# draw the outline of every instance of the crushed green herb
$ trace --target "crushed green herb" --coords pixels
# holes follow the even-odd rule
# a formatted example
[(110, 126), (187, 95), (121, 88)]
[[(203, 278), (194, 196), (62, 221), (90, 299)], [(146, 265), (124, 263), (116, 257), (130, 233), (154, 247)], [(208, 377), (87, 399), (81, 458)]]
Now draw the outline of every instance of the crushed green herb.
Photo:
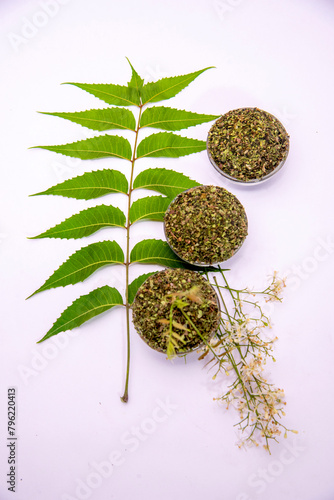
[(242, 108), (230, 111), (217, 120), (211, 128), (208, 135), (207, 148), (210, 161), (218, 171), (235, 180), (246, 182), (255, 182), (268, 177), (282, 166), (287, 156), (289, 148), (289, 137), (285, 129), (278, 119), (269, 113), (257, 108)]
[(215, 264), (229, 259), (241, 246), (247, 234), (247, 217), (243, 206), (235, 196), (224, 188), (215, 186), (197, 186), (181, 193), (173, 200), (165, 214), (164, 221), (165, 234), (169, 245), (178, 256), (191, 264), (202, 265)]
[(171, 357), (176, 354), (184, 354), (201, 346), (211, 338), (219, 326), (220, 314), (220, 309), (217, 295), (213, 288), (203, 276), (195, 271), (183, 269), (165, 269), (149, 277), (139, 288), (132, 306), (134, 326), (144, 341), (153, 349), (166, 353)]

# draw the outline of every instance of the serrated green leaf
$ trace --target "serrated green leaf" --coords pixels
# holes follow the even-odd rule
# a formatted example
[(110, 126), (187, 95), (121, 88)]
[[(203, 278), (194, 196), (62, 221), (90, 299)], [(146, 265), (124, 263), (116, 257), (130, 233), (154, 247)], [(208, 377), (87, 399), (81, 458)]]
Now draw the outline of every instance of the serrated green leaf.
[(130, 254), (130, 263), (153, 264), (160, 265), (160, 266), (172, 268), (183, 268), (193, 270), (204, 274), (210, 272), (215, 272), (219, 271), (219, 268), (213, 266), (201, 267), (189, 264), (178, 257), (170, 248), (166, 241), (153, 239), (147, 239), (139, 242), (135, 245)]
[(147, 169), (140, 173), (138, 175), (135, 179), (133, 185), (133, 189), (147, 189), (156, 191), (172, 199), (184, 190), (201, 185), (199, 183), (180, 173), (162, 168), (156, 168), (154, 169)]
[(69, 82), (64, 83), (66, 84), (73, 85), (83, 90), (88, 92), (98, 98), (111, 105), (122, 106), (140, 105), (140, 99), (138, 93), (136, 89), (132, 87), (118, 85), (112, 84), (84, 84)]
[(137, 159), (145, 157), (166, 157), (175, 158), (206, 150), (206, 142), (200, 140), (183, 137), (172, 133), (162, 132), (160, 133), (152, 134), (141, 141), (138, 146), (137, 151)]
[(136, 90), (140, 99), (140, 95), (141, 89), (143, 86), (144, 81), (138, 74), (133, 67), (131, 63), (127, 57), (127, 60), (130, 66), (132, 71), (132, 75), (131, 79), (128, 84), (128, 87), (136, 89)]
[(71, 330), (79, 326), (90, 319), (108, 310), (117, 305), (123, 305), (123, 300), (117, 289), (107, 286), (102, 287), (94, 290), (88, 294), (82, 296), (77, 299), (68, 307), (64, 311), (46, 334), (38, 343), (39, 343), (63, 331)]
[(175, 131), (183, 129), (203, 123), (211, 121), (219, 118), (219, 115), (213, 115), (199, 114), (187, 111), (161, 106), (147, 108), (141, 116), (140, 125), (142, 127), (150, 127), (157, 128), (169, 131)]
[(125, 227), (125, 215), (119, 208), (111, 206), (99, 205), (82, 211), (70, 217), (59, 224), (42, 233), (30, 239), (44, 238), (48, 237), (53, 238), (78, 239), (92, 234), (103, 227), (112, 226)]
[(41, 148), (68, 156), (83, 159), (94, 159), (108, 157), (115, 157), (128, 160), (131, 160), (132, 154), (131, 146), (128, 140), (122, 137), (109, 135), (103, 135), (63, 145), (47, 146), (37, 146), (34, 148)]
[(116, 264), (124, 264), (124, 255), (123, 251), (117, 242), (113, 241), (101, 241), (103, 242), (94, 243), (80, 249), (70, 256), (45, 282), (42, 286), (33, 293), (30, 297), (42, 291), (58, 287), (62, 287), (84, 281), (87, 278), (99, 268), (107, 265)]
[(130, 210), (130, 222), (133, 223), (137, 221), (145, 219), (147, 220), (160, 221), (164, 221), (164, 215), (171, 201), (170, 199), (165, 197), (159, 196), (151, 196), (139, 199), (132, 204)]
[(187, 86), (202, 73), (212, 67), (208, 67), (198, 71), (181, 76), (169, 77), (161, 79), (155, 82), (145, 84), (142, 89), (142, 100), (143, 104), (157, 102), (168, 99), (173, 97)]
[(80, 176), (70, 179), (51, 187), (45, 191), (37, 193), (30, 196), (47, 195), (57, 195), (70, 198), (83, 199), (87, 200), (97, 198), (112, 193), (122, 193), (127, 194), (128, 190), (128, 182), (124, 174), (116, 170), (105, 169), (86, 173)]
[(154, 272), (150, 272), (142, 275), (137, 278), (130, 283), (128, 289), (128, 304), (132, 304), (138, 289), (144, 282), (147, 278), (153, 274), (155, 274)]
[(183, 268), (187, 267), (185, 262), (178, 258), (175, 253), (171, 250), (166, 241), (153, 239), (146, 239), (137, 243), (132, 250), (130, 256), (130, 262), (133, 263), (135, 262), (145, 264), (155, 264), (172, 268)]
[(94, 109), (78, 112), (72, 112), (58, 113), (42, 112), (42, 114), (54, 116), (66, 119), (93, 130), (102, 131), (113, 129), (124, 129), (135, 130), (136, 126), (136, 121), (134, 115), (130, 110), (123, 108), (106, 108), (104, 109)]

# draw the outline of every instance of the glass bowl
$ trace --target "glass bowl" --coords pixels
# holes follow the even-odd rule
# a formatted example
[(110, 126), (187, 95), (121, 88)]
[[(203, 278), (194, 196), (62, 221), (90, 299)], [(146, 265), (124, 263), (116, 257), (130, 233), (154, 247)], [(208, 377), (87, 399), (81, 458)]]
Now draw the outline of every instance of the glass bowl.
[(286, 161), (289, 151), (289, 137), (282, 123), (273, 115), (258, 108), (239, 108), (228, 112), (215, 121), (208, 134), (207, 143), (207, 152), (210, 162), (221, 175), (230, 180), (244, 184), (256, 184), (270, 178), (280, 170)]
[[(216, 265), (231, 258), (241, 247), (247, 235), (248, 229), (248, 221), (244, 207), (234, 195), (222, 187), (201, 185), (184, 191), (175, 197), (167, 208), (164, 218), (164, 231), (167, 242), (174, 253), (181, 259), (189, 264), (202, 267)], [(216, 195), (218, 199), (218, 205), (215, 199)]]
[[(131, 307), (133, 312), (133, 323), (139, 335), (149, 347), (159, 352), (168, 354), (167, 347), (169, 336), (170, 306), (176, 298), (180, 298), (182, 302), (187, 301), (187, 305), (180, 309), (173, 307), (173, 328), (179, 336), (183, 335), (186, 340), (181, 342), (176, 336), (176, 341), (179, 346), (175, 348), (175, 355), (182, 356), (205, 346), (215, 334), (219, 326), (221, 315), (220, 305), (217, 293), (207, 279), (195, 271), (186, 269), (168, 269), (157, 272), (147, 278), (139, 288)], [(182, 310), (197, 324), (195, 325), (202, 335), (197, 335), (195, 329), (186, 320), (183, 315)], [(188, 331), (184, 328), (186, 324)], [(202, 311), (200, 316), (198, 311)]]

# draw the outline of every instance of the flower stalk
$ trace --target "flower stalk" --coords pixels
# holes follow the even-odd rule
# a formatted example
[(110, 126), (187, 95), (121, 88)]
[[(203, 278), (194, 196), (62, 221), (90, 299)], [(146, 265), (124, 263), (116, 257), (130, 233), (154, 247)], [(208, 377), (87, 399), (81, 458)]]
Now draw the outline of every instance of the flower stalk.
[[(279, 278), (275, 272), (269, 285), (263, 290), (254, 292), (247, 289), (235, 289), (230, 287), (223, 270), (218, 268), (224, 284), (219, 284), (216, 275), (213, 280), (221, 301), (222, 309), (222, 318), (216, 335), (205, 348), (200, 358), (212, 355), (208, 363), (217, 368), (214, 379), (219, 375), (233, 379), (224, 393), (215, 399), (225, 404), (227, 409), (231, 406), (238, 411), (240, 419), (236, 426), (240, 433), (239, 447), (263, 444), (264, 448), (270, 453), (270, 440), (278, 441), (278, 437), (284, 429), (284, 438), (288, 431), (297, 432), (286, 428), (280, 420), (285, 414), (284, 409), (286, 404), (283, 390), (268, 382), (264, 375), (264, 366), (268, 358), (275, 360), (272, 353), (273, 345), (277, 338), (266, 337), (263, 333), (264, 328), (271, 328), (269, 317), (263, 311), (263, 307), (256, 297), (261, 297), (266, 301), (282, 301), (281, 293), (285, 285), (284, 279)], [(232, 304), (232, 308), (227, 307), (228, 301)]]

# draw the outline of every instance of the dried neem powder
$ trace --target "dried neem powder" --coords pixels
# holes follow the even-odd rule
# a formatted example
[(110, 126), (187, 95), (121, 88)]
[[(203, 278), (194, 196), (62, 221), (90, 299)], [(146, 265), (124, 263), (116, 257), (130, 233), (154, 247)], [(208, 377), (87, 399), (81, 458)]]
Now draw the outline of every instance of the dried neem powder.
[(199, 265), (209, 265), (218, 263), (226, 260), (233, 256), (243, 243), (247, 235), (247, 217), (243, 206), (235, 196), (224, 188), (216, 186), (199, 186), (180, 193), (171, 203), (164, 216), (164, 226), (166, 238), (173, 251), (182, 259), (192, 264)]
[(269, 113), (257, 108), (242, 108), (232, 110), (222, 116), (214, 123), (209, 132), (207, 142), (207, 149), (209, 158), (214, 167), (223, 175), (233, 180), (246, 183), (258, 182), (266, 179), (279, 170), (285, 162), (289, 149), (289, 137), (285, 129), (279, 120)]
[[(137, 291), (132, 307), (134, 325), (141, 338), (152, 348), (158, 351), (166, 353), (170, 334), (170, 325), (175, 333), (175, 354), (185, 354), (203, 345), (203, 339), (208, 342), (218, 328), (220, 317), (220, 309), (217, 294), (208, 281), (199, 273), (191, 270), (181, 269), (166, 269), (153, 274), (147, 278)], [(181, 308), (175, 307), (177, 299), (183, 303)], [(185, 320), (186, 314), (190, 321)], [(200, 337), (195, 329), (201, 333)], [(169, 324), (172, 318), (172, 325)]]

